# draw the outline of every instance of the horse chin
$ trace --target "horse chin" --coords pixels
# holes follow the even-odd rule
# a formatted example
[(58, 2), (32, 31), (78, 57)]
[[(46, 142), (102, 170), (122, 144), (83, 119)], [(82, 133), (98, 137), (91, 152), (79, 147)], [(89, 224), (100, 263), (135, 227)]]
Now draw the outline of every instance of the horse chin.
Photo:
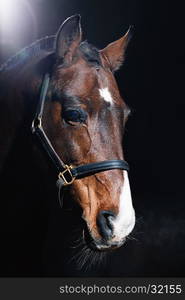
[(96, 252), (107, 252), (112, 251), (119, 248), (125, 243), (126, 239), (126, 238), (121, 239), (123, 240), (115, 241), (111, 240), (107, 241), (103, 239), (99, 238), (99, 239), (94, 238), (91, 234), (88, 229), (85, 232), (85, 237), (84, 237), (87, 247)]
[(101, 251), (114, 250), (119, 248), (126, 242), (126, 238), (118, 242), (111, 242), (107, 244), (109, 245), (97, 245), (97, 246)]
[(111, 242), (101, 241), (102, 242), (98, 241), (94, 241), (89, 244), (89, 247), (95, 251), (107, 252), (115, 250), (119, 248), (125, 243), (126, 239), (122, 239), (124, 240), (117, 242), (113, 242), (109, 241)]

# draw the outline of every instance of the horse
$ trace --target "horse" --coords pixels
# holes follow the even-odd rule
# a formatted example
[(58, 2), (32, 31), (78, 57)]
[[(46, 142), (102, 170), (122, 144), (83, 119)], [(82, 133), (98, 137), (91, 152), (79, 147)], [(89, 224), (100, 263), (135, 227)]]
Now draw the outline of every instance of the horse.
[[(0, 271), (2, 276), (31, 276), (47, 274), (69, 276), (83, 274), (73, 270), (82, 270), (88, 265), (97, 265), (107, 253), (114, 251), (123, 245), (135, 226), (135, 212), (133, 207), (128, 175), (129, 165), (124, 159), (123, 144), (124, 128), (130, 112), (129, 108), (121, 96), (113, 73), (119, 69), (124, 60), (127, 46), (132, 34), (131, 27), (125, 35), (100, 50), (82, 38), (81, 19), (80, 15), (73, 15), (64, 21), (55, 35), (45, 37), (26, 47), (2, 64), (0, 68), (0, 106), (0, 136), (1, 210), (0, 224), (1, 238), (1, 248)], [(70, 260), (71, 268), (67, 262), (67, 255)], [(45, 270), (50, 266), (50, 274)], [(74, 238), (74, 226), (77, 232)], [(58, 264), (60, 271), (55, 271)], [(58, 252), (56, 244), (60, 244)]]

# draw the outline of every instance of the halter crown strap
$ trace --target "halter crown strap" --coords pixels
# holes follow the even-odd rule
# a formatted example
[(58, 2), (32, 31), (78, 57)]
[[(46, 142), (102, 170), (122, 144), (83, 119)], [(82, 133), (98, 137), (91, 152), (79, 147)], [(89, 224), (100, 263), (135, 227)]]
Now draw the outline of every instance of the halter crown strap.
[(44, 130), (42, 126), (42, 120), (44, 105), (49, 85), (50, 80), (50, 76), (47, 72), (43, 79), (39, 101), (35, 117), (32, 123), (32, 134), (36, 135), (41, 144), (43, 149), (50, 159), (57, 170), (58, 174), (58, 179), (60, 187), (69, 185), (73, 183), (75, 179), (79, 179), (101, 172), (115, 169), (119, 169), (129, 171), (129, 166), (127, 162), (123, 160), (107, 160), (78, 166), (74, 167), (70, 165), (66, 165), (60, 158), (54, 149)]
[(41, 123), (42, 119), (43, 112), (44, 106), (45, 101), (49, 85), (50, 79), (49, 73), (46, 73), (44, 76), (41, 88), (40, 96), (36, 112), (35, 117), (32, 123), (32, 132), (34, 133), (37, 127), (42, 127)]

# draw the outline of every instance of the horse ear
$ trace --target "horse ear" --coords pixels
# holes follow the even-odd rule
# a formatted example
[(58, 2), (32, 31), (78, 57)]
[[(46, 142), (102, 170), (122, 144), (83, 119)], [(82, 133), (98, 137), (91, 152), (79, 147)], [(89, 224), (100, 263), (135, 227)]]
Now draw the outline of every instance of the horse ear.
[(56, 55), (59, 60), (62, 59), (69, 63), (72, 61), (73, 57), (74, 54), (81, 41), (82, 36), (81, 25), (81, 19), (80, 15), (75, 15), (66, 19), (60, 27), (56, 36)]
[(101, 50), (101, 54), (103, 54), (108, 62), (110, 67), (112, 71), (115, 71), (119, 69), (123, 62), (124, 61), (126, 49), (129, 42), (132, 36), (133, 32), (133, 26), (130, 26), (128, 30), (124, 36), (114, 42), (110, 43), (108, 46)]

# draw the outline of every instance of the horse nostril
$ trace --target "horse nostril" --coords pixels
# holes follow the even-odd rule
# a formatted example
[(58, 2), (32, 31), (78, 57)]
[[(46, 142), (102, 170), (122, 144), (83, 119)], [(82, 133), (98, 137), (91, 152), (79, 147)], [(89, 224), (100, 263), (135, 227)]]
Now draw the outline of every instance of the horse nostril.
[(115, 219), (115, 214), (111, 211), (105, 210), (101, 210), (103, 211), (100, 211), (98, 216), (97, 219), (97, 224), (99, 231), (99, 232), (101, 235), (105, 240), (109, 240), (112, 237), (113, 233), (113, 227), (112, 222), (111, 222), (114, 217)]

